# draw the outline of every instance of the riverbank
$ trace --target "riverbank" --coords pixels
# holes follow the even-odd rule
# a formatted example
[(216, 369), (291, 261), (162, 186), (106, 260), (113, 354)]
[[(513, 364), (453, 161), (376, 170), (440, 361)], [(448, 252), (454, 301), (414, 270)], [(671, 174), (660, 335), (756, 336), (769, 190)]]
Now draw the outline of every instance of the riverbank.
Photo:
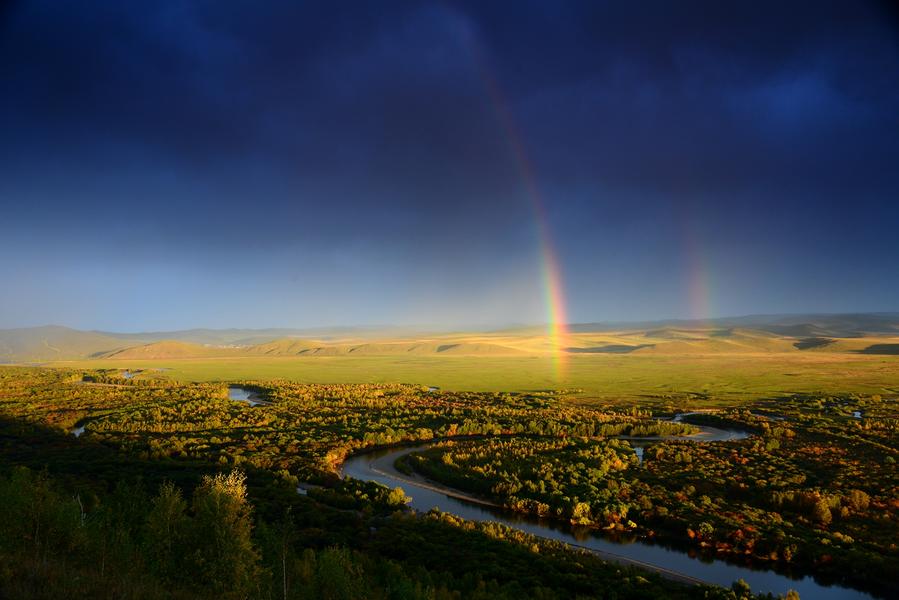
[(411, 447), (367, 453), (351, 457), (344, 463), (342, 474), (362, 480), (375, 481), (391, 487), (406, 485), (413, 487), (411, 507), (420, 512), (426, 512), (434, 508), (474, 521), (494, 521), (540, 537), (564, 542), (573, 547), (588, 550), (608, 560), (647, 569), (677, 581), (691, 583), (709, 583), (728, 587), (738, 579), (744, 579), (757, 591), (784, 594), (793, 588), (804, 597), (825, 600), (857, 600), (873, 598), (869, 594), (844, 587), (830, 587), (819, 583), (810, 577), (792, 578), (769, 569), (757, 569), (730, 563), (717, 559), (700, 559), (694, 552), (664, 547), (647, 540), (636, 539), (624, 544), (594, 534), (600, 532), (576, 528), (562, 522), (546, 520), (507, 510), (497, 504), (438, 483), (401, 473), (394, 467), (395, 461), (402, 456), (435, 445), (431, 442)]

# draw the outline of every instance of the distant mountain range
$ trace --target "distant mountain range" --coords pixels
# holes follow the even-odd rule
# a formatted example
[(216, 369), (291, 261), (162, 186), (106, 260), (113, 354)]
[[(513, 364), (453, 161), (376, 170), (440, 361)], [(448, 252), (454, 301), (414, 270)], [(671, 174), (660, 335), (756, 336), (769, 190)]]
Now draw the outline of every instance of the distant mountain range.
[[(544, 327), (522, 327), (477, 333), (451, 333), (411, 327), (346, 327), (299, 329), (283, 328), (255, 329), (195, 329), (175, 331), (128, 333), (81, 331), (59, 325), (0, 330), (0, 362), (23, 363), (93, 359), (171, 359), (196, 357), (263, 356), (478, 355), (510, 355), (547, 352), (553, 348)], [(641, 322), (571, 324), (571, 346), (564, 349), (573, 353), (744, 352), (825, 351), (883, 354), (899, 354), (899, 313), (862, 313), (858, 314), (761, 315), (702, 320), (669, 320)]]

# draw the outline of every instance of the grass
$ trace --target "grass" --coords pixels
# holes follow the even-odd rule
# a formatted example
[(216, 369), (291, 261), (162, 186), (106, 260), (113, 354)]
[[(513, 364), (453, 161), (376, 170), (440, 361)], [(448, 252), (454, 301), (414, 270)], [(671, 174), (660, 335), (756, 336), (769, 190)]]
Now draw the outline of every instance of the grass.
[(714, 405), (732, 405), (749, 399), (779, 397), (796, 393), (857, 394), (899, 395), (899, 357), (835, 353), (655, 354), (650, 355), (566, 354), (562, 372), (557, 374), (556, 362), (548, 356), (396, 356), (232, 357), (208, 358), (62, 361), (50, 365), (76, 368), (165, 369), (164, 376), (186, 381), (268, 380), (281, 379), (313, 383), (399, 382), (435, 386), (451, 390), (492, 391), (525, 391), (580, 388), (585, 399), (639, 401), (654, 396), (692, 396)]

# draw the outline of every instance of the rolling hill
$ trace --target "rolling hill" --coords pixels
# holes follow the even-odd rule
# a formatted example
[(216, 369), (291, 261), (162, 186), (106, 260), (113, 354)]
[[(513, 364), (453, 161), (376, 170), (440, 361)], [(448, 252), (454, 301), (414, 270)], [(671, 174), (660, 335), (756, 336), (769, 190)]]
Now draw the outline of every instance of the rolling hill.
[(526, 327), (488, 332), (435, 333), (416, 328), (335, 328), (311, 330), (285, 329), (198, 329), (128, 334), (78, 330), (57, 326), (0, 330), (0, 362), (21, 363), (95, 359), (118, 360), (255, 357), (471, 356), (475, 357), (545, 355), (561, 350), (573, 354), (687, 355), (781, 353), (838, 353), (895, 355), (899, 350), (899, 312), (855, 315), (822, 315), (756, 316), (704, 321), (667, 321), (614, 324), (574, 324), (564, 341), (549, 336), (544, 328)]
[(286, 356), (304, 354), (321, 346), (321, 342), (316, 342), (311, 340), (294, 338), (281, 338), (249, 346), (245, 351), (248, 354), (255, 355)]
[(241, 349), (234, 347), (223, 347), (209, 346), (175, 340), (168, 340), (144, 344), (107, 353), (98, 358), (127, 360), (140, 359), (164, 359), (193, 358), (240, 355)]
[(133, 346), (140, 341), (125, 336), (115, 337), (95, 332), (75, 330), (64, 326), (49, 326), (0, 330), (0, 362), (38, 362), (97, 357), (108, 352)]

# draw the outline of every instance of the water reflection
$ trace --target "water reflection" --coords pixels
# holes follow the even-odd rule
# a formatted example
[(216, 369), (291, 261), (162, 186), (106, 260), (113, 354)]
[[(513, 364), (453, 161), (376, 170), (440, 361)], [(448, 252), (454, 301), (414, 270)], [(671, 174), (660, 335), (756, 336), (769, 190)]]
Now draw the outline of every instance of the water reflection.
[(237, 386), (229, 386), (229, 399), (235, 401), (243, 402), (252, 407), (260, 405), (269, 405), (272, 403), (261, 399), (256, 391)]
[[(798, 591), (801, 597), (825, 600), (851, 600), (873, 598), (869, 594), (846, 588), (820, 584), (810, 577), (793, 578), (768, 570), (760, 570), (698, 555), (694, 549), (682, 550), (665, 547), (631, 536), (605, 537), (597, 530), (584, 527), (573, 527), (562, 521), (538, 518), (513, 512), (488, 503), (473, 502), (465, 499), (465, 494), (431, 483), (416, 476), (408, 476), (396, 470), (394, 464), (398, 458), (412, 452), (423, 450), (433, 443), (410, 447), (388, 449), (350, 457), (343, 465), (343, 474), (360, 480), (375, 481), (389, 487), (401, 486), (413, 498), (409, 506), (422, 513), (434, 508), (474, 521), (494, 521), (544, 538), (556, 540), (597, 552), (609, 560), (646, 566), (688, 579), (716, 584), (727, 587), (740, 578), (748, 582), (754, 591), (784, 594), (791, 589)], [(744, 432), (729, 432), (703, 427), (706, 441), (721, 438), (746, 437)]]

